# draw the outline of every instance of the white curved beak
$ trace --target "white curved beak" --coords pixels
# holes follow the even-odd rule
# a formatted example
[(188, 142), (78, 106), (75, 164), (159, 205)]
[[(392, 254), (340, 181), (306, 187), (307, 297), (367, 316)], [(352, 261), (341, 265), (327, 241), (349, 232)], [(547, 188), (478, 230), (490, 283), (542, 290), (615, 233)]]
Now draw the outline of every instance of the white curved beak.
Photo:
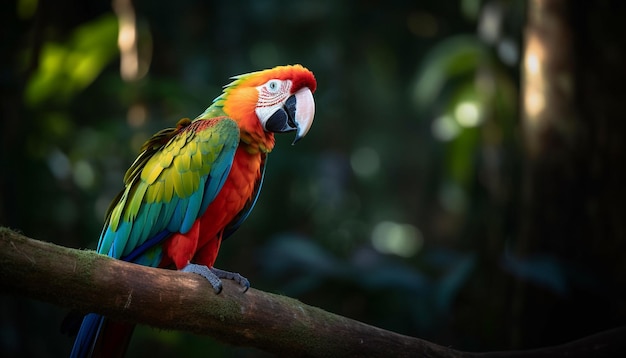
[(311, 90), (305, 87), (295, 93), (296, 101), (296, 108), (294, 120), (297, 128), (297, 132), (293, 144), (294, 144), (307, 134), (313, 122), (315, 111), (315, 105), (313, 96)]

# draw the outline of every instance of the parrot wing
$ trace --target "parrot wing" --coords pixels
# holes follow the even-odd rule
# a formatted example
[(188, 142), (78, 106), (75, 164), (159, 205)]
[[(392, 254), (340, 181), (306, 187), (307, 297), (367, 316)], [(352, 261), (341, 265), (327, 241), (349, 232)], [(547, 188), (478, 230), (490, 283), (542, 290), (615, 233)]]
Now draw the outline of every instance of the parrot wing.
[(158, 265), (162, 253), (157, 245), (175, 232), (185, 233), (189, 231), (196, 220), (202, 215), (221, 189), (229, 173), (239, 141), (239, 129), (236, 123), (228, 117), (215, 118), (192, 121), (185, 119), (181, 120), (176, 128), (165, 129), (157, 133), (142, 147), (142, 151), (125, 175), (125, 188), (116, 198), (109, 209), (105, 225), (98, 244), (97, 252), (119, 259), (154, 266)]

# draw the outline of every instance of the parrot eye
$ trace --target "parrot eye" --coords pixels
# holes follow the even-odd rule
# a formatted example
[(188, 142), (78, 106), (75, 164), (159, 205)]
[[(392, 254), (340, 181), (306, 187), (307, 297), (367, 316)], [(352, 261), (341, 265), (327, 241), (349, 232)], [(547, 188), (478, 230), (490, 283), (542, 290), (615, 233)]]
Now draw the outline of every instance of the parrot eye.
[(268, 82), (266, 86), (270, 93), (276, 93), (280, 88), (280, 81), (278, 80), (272, 80)]
[(289, 95), (289, 91), (291, 87), (291, 80), (286, 80), (284, 81), (276, 79), (272, 79), (257, 87), (259, 98), (258, 96), (258, 100), (257, 107), (272, 107), (282, 103), (282, 102), (286, 100)]

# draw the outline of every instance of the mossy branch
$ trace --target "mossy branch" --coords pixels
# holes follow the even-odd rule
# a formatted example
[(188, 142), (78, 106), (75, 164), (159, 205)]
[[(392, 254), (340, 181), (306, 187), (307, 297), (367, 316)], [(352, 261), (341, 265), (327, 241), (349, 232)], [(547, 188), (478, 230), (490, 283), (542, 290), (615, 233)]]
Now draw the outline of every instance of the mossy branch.
[(254, 347), (283, 356), (417, 357), (537, 357), (556, 354), (580, 357), (589, 355), (609, 357), (626, 348), (622, 338), (626, 333), (626, 328), (610, 331), (562, 346), (527, 352), (465, 353), (422, 340), (384, 330), (309, 306), (295, 299), (251, 289), (244, 294), (236, 284), (226, 281), (222, 293), (216, 296), (209, 284), (198, 275), (169, 270), (150, 268), (112, 259), (94, 252), (71, 249), (31, 239), (5, 228), (0, 228), (0, 292), (18, 294), (85, 312), (96, 312), (121, 321), (146, 324), (159, 328), (181, 330), (209, 336), (233, 345)]

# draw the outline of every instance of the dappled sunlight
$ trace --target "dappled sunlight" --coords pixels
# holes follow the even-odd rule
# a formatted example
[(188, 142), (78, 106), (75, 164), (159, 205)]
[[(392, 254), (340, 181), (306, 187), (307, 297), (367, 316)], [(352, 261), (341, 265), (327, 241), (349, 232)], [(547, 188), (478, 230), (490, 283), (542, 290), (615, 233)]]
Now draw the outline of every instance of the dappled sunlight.
[(417, 254), (421, 249), (423, 245), (423, 238), (422, 234), (418, 228), (409, 224), (403, 224), (390, 221), (383, 221), (375, 225), (371, 235), (371, 241), (374, 248), (381, 253), (397, 255), (403, 257), (411, 257)]
[(454, 114), (456, 120), (460, 126), (465, 127), (474, 127), (480, 124), (482, 120), (479, 103), (472, 101), (460, 101), (455, 107)]
[(525, 125), (533, 126), (537, 125), (537, 122), (546, 105), (545, 100), (545, 89), (546, 91), (545, 77), (542, 71), (541, 65), (544, 55), (544, 50), (537, 36), (530, 34), (527, 38), (526, 50), (523, 63), (524, 67), (524, 85), (525, 87), (523, 99), (524, 112), (526, 113), (526, 121)]
[(141, 53), (139, 49), (139, 37), (137, 20), (135, 11), (131, 0), (113, 0), (113, 8), (117, 16), (119, 25), (118, 37), (117, 41), (120, 53), (120, 76), (125, 81), (135, 81), (140, 79), (145, 76), (148, 72), (151, 54), (149, 50), (147, 53)]
[(89, 53), (73, 52), (68, 54), (65, 60), (66, 66), (68, 73), (78, 88), (83, 88), (90, 85), (102, 69), (102, 64), (95, 53)]

